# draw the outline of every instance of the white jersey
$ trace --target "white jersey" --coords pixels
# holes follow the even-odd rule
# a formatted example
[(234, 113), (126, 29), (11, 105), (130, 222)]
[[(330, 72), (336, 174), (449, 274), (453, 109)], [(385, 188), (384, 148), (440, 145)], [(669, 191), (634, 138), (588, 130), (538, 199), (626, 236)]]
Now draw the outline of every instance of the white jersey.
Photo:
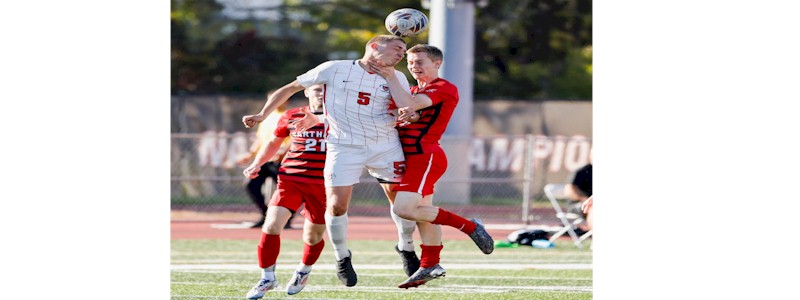
[[(396, 117), (390, 115), (390, 104), (392, 100), (386, 80), (378, 74), (371, 74), (366, 71), (354, 60), (337, 60), (323, 63), (311, 70), (297, 77), (298, 82), (305, 87), (320, 84), (325, 84), (324, 92), (323, 111), (325, 115), (326, 137), (328, 143), (336, 144), (369, 145), (399, 142), (398, 133), (395, 127)], [(411, 90), (405, 76), (402, 72), (395, 70), (405, 90)]]

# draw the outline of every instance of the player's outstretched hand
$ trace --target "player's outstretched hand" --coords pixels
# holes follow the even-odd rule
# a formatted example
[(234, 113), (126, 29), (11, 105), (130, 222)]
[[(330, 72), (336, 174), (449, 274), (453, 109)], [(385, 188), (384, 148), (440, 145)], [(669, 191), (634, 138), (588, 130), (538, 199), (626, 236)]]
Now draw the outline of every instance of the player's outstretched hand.
[(243, 124), (248, 128), (252, 128), (256, 126), (255, 125), (259, 123), (265, 119), (265, 116), (263, 116), (258, 114), (256, 115), (247, 115), (242, 118), (242, 119)]
[(373, 61), (369, 61), (368, 64), (370, 71), (379, 75), (387, 79), (395, 75), (395, 70), (396, 70), (394, 66), (384, 65), (379, 62)]
[(308, 107), (304, 107), (299, 111), (304, 115), (302, 118), (298, 119), (293, 123), (295, 130), (299, 132), (303, 132), (315, 126), (319, 121), (317, 117), (310, 111)]
[(243, 170), (243, 174), (246, 178), (253, 179), (257, 177), (258, 177), (258, 173), (260, 172), (260, 166), (256, 165), (250, 165), (250, 166)]

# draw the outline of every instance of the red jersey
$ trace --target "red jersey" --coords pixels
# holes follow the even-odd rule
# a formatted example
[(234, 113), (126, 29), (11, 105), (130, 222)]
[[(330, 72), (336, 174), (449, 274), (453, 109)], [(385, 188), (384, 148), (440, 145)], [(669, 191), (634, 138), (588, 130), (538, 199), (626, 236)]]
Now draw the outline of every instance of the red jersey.
[(420, 117), (418, 121), (398, 128), (401, 143), (405, 155), (412, 154), (430, 153), (441, 149), (439, 142), (457, 105), (459, 99), (457, 87), (448, 81), (442, 78), (438, 78), (433, 81), (420, 92), (419, 87), (415, 86), (411, 88), (411, 94), (426, 94), (432, 101), (432, 105), (418, 111)]
[(318, 124), (304, 132), (297, 132), (292, 124), (293, 123), (304, 116), (300, 108), (295, 108), (287, 111), (282, 115), (274, 132), (275, 136), (285, 138), (291, 136), (291, 144), (282, 162), (278, 175), (280, 180), (288, 180), (319, 184), (324, 184), (323, 171), (325, 163), (326, 144), (324, 137), (324, 131), (323, 116), (322, 112), (317, 112), (313, 114), (320, 120)]

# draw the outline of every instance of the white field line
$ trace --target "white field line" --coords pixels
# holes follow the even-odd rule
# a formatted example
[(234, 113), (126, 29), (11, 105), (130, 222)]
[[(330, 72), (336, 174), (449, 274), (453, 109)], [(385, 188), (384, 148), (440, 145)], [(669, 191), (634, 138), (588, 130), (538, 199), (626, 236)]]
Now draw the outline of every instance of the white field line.
[[(509, 223), (507, 224), (484, 224), (485, 229), (500, 230), (533, 230), (538, 229), (548, 231), (557, 231), (561, 229), (561, 226), (535, 225), (530, 225)], [(255, 223), (251, 222), (242, 222), (240, 223), (216, 223), (210, 224), (210, 228), (221, 229), (246, 229), (251, 227)]]
[[(568, 281), (592, 281), (592, 278), (562, 278), (548, 277), (526, 276), (491, 276), (492, 279), (532, 280)], [(224, 274), (247, 273), (253, 273), (248, 271), (230, 271), (196, 270), (177, 270), (177, 272), (208, 274)], [(401, 277), (404, 275), (392, 274), (369, 274), (359, 273), (358, 277), (392, 277), (394, 278)], [(445, 277), (452, 279), (486, 279), (486, 276), (478, 276), (452, 275), (449, 274)], [(292, 269), (286, 270), (279, 270), (277, 276), (283, 276), (290, 277)], [(336, 275), (335, 272), (318, 272), (311, 272), (316, 276), (323, 276)], [(213, 283), (183, 282), (171, 282), (174, 284), (184, 284), (188, 285), (195, 284), (215, 284)], [(228, 284), (220, 284), (224, 286)]]
[[(555, 256), (570, 255), (591, 257), (594, 254), (590, 251), (550, 251), (551, 249), (536, 249), (526, 246), (522, 246), (519, 248), (510, 248), (518, 251), (500, 253), (496, 252), (491, 256), (513, 256), (524, 255), (547, 256)], [(211, 256), (232, 256), (249, 255), (254, 254), (256, 250), (250, 251), (204, 251), (202, 255)], [(449, 250), (446, 244), (443, 252), (448, 256), (484, 256), (477, 248), (474, 250)], [(379, 256), (388, 255), (397, 256), (396, 252), (392, 251), (376, 251), (354, 250), (352, 248), (354, 254), (363, 255), (374, 255)], [(197, 250), (171, 250), (171, 255), (176, 256), (198, 256)], [(293, 248), (291, 249), (281, 249), (281, 255), (295, 255), (300, 256), (303, 254), (302, 249), (297, 250)], [(420, 249), (415, 249), (419, 253)], [(252, 245), (255, 247), (257, 242)]]
[(516, 224), (484, 224), (485, 229), (500, 230), (542, 230), (550, 232), (554, 232), (559, 230), (563, 228), (563, 226), (534, 225)]
[[(252, 259), (194, 259), (190, 260), (173, 260), (172, 264), (180, 265), (185, 264), (252, 264), (254, 263)], [(542, 265), (563, 264), (591, 264), (593, 261), (586, 259), (561, 259), (557, 260), (551, 259), (545, 259), (541, 260), (526, 260), (525, 263), (530, 264)], [(477, 264), (487, 261), (485, 260), (469, 260), (454, 259), (450, 260), (445, 260), (441, 262), (444, 267), (444, 265), (459, 264)], [(519, 260), (492, 260), (492, 264), (504, 264), (515, 265), (521, 263)], [(282, 265), (299, 263), (299, 259), (287, 259), (283, 260), (279, 260), (276, 262)]]
[[(503, 270), (518, 270), (535, 269), (558, 270), (592, 270), (592, 264), (447, 264), (445, 268), (454, 270), (463, 269)], [(261, 270), (258, 266), (254, 264), (171, 264), (171, 270)], [(360, 269), (371, 270), (394, 269), (398, 268), (398, 264), (355, 264), (354, 269)], [(335, 270), (334, 264), (314, 264), (314, 270)]]
[[(422, 293), (446, 293), (450, 294), (461, 293), (499, 293), (525, 290), (526, 291), (558, 291), (581, 292), (592, 292), (592, 286), (494, 286), (472, 285), (450, 285), (435, 287), (426, 285), (416, 288), (407, 290), (394, 287), (362, 286), (348, 287), (325, 285), (316, 285), (310, 284), (302, 291), (307, 292), (329, 292), (333, 291), (350, 292), (372, 292), (395, 293), (401, 292)], [(266, 294), (268, 296), (277, 292), (286, 292), (285, 287), (279, 287)], [(173, 295), (173, 297), (197, 297), (191, 296)], [(226, 285), (217, 283), (209, 283), (209, 285)], [(187, 283), (193, 285), (202, 283)]]

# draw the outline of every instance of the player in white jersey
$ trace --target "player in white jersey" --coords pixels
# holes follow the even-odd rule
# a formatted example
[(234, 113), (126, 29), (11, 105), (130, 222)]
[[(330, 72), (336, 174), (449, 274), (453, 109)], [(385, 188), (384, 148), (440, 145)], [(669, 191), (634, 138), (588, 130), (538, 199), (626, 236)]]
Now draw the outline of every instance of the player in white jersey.
[[(377, 74), (368, 72), (370, 62), (394, 66), (404, 58), (407, 43), (400, 37), (389, 35), (375, 36), (367, 42), (364, 56), (360, 60), (348, 61), (342, 60), (326, 62), (301, 75), (294, 81), (282, 87), (270, 96), (260, 113), (243, 117), (242, 122), (249, 128), (264, 120), (269, 113), (288, 100), (291, 95), (315, 84), (324, 84), (324, 110), (326, 130), (327, 154), (324, 170), (327, 204), (325, 217), (327, 229), (337, 260), (337, 276), (345, 286), (354, 286), (357, 282), (357, 277), (351, 262), (352, 253), (346, 246), (347, 215), (353, 184), (357, 183), (364, 168), (379, 181), (389, 201), (393, 203), (396, 193), (391, 188), (400, 181), (405, 171), (405, 160), (395, 127), (396, 118), (389, 113), (392, 100), (386, 80)], [(414, 247), (412, 238), (415, 222), (402, 219), (392, 212), (392, 218), (397, 225), (399, 237), (398, 250), (413, 254)], [(411, 265), (404, 271), (413, 273), (419, 265), (419, 260), (414, 253), (413, 257), (404, 256), (404, 265)], [(299, 121), (294, 125), (300, 130), (313, 126), (310, 115), (307, 122)], [(400, 80), (404, 87), (409, 90), (408, 80)], [(402, 72), (396, 71), (398, 77), (406, 78)], [(396, 103), (400, 107), (406, 107), (408, 103)]]

